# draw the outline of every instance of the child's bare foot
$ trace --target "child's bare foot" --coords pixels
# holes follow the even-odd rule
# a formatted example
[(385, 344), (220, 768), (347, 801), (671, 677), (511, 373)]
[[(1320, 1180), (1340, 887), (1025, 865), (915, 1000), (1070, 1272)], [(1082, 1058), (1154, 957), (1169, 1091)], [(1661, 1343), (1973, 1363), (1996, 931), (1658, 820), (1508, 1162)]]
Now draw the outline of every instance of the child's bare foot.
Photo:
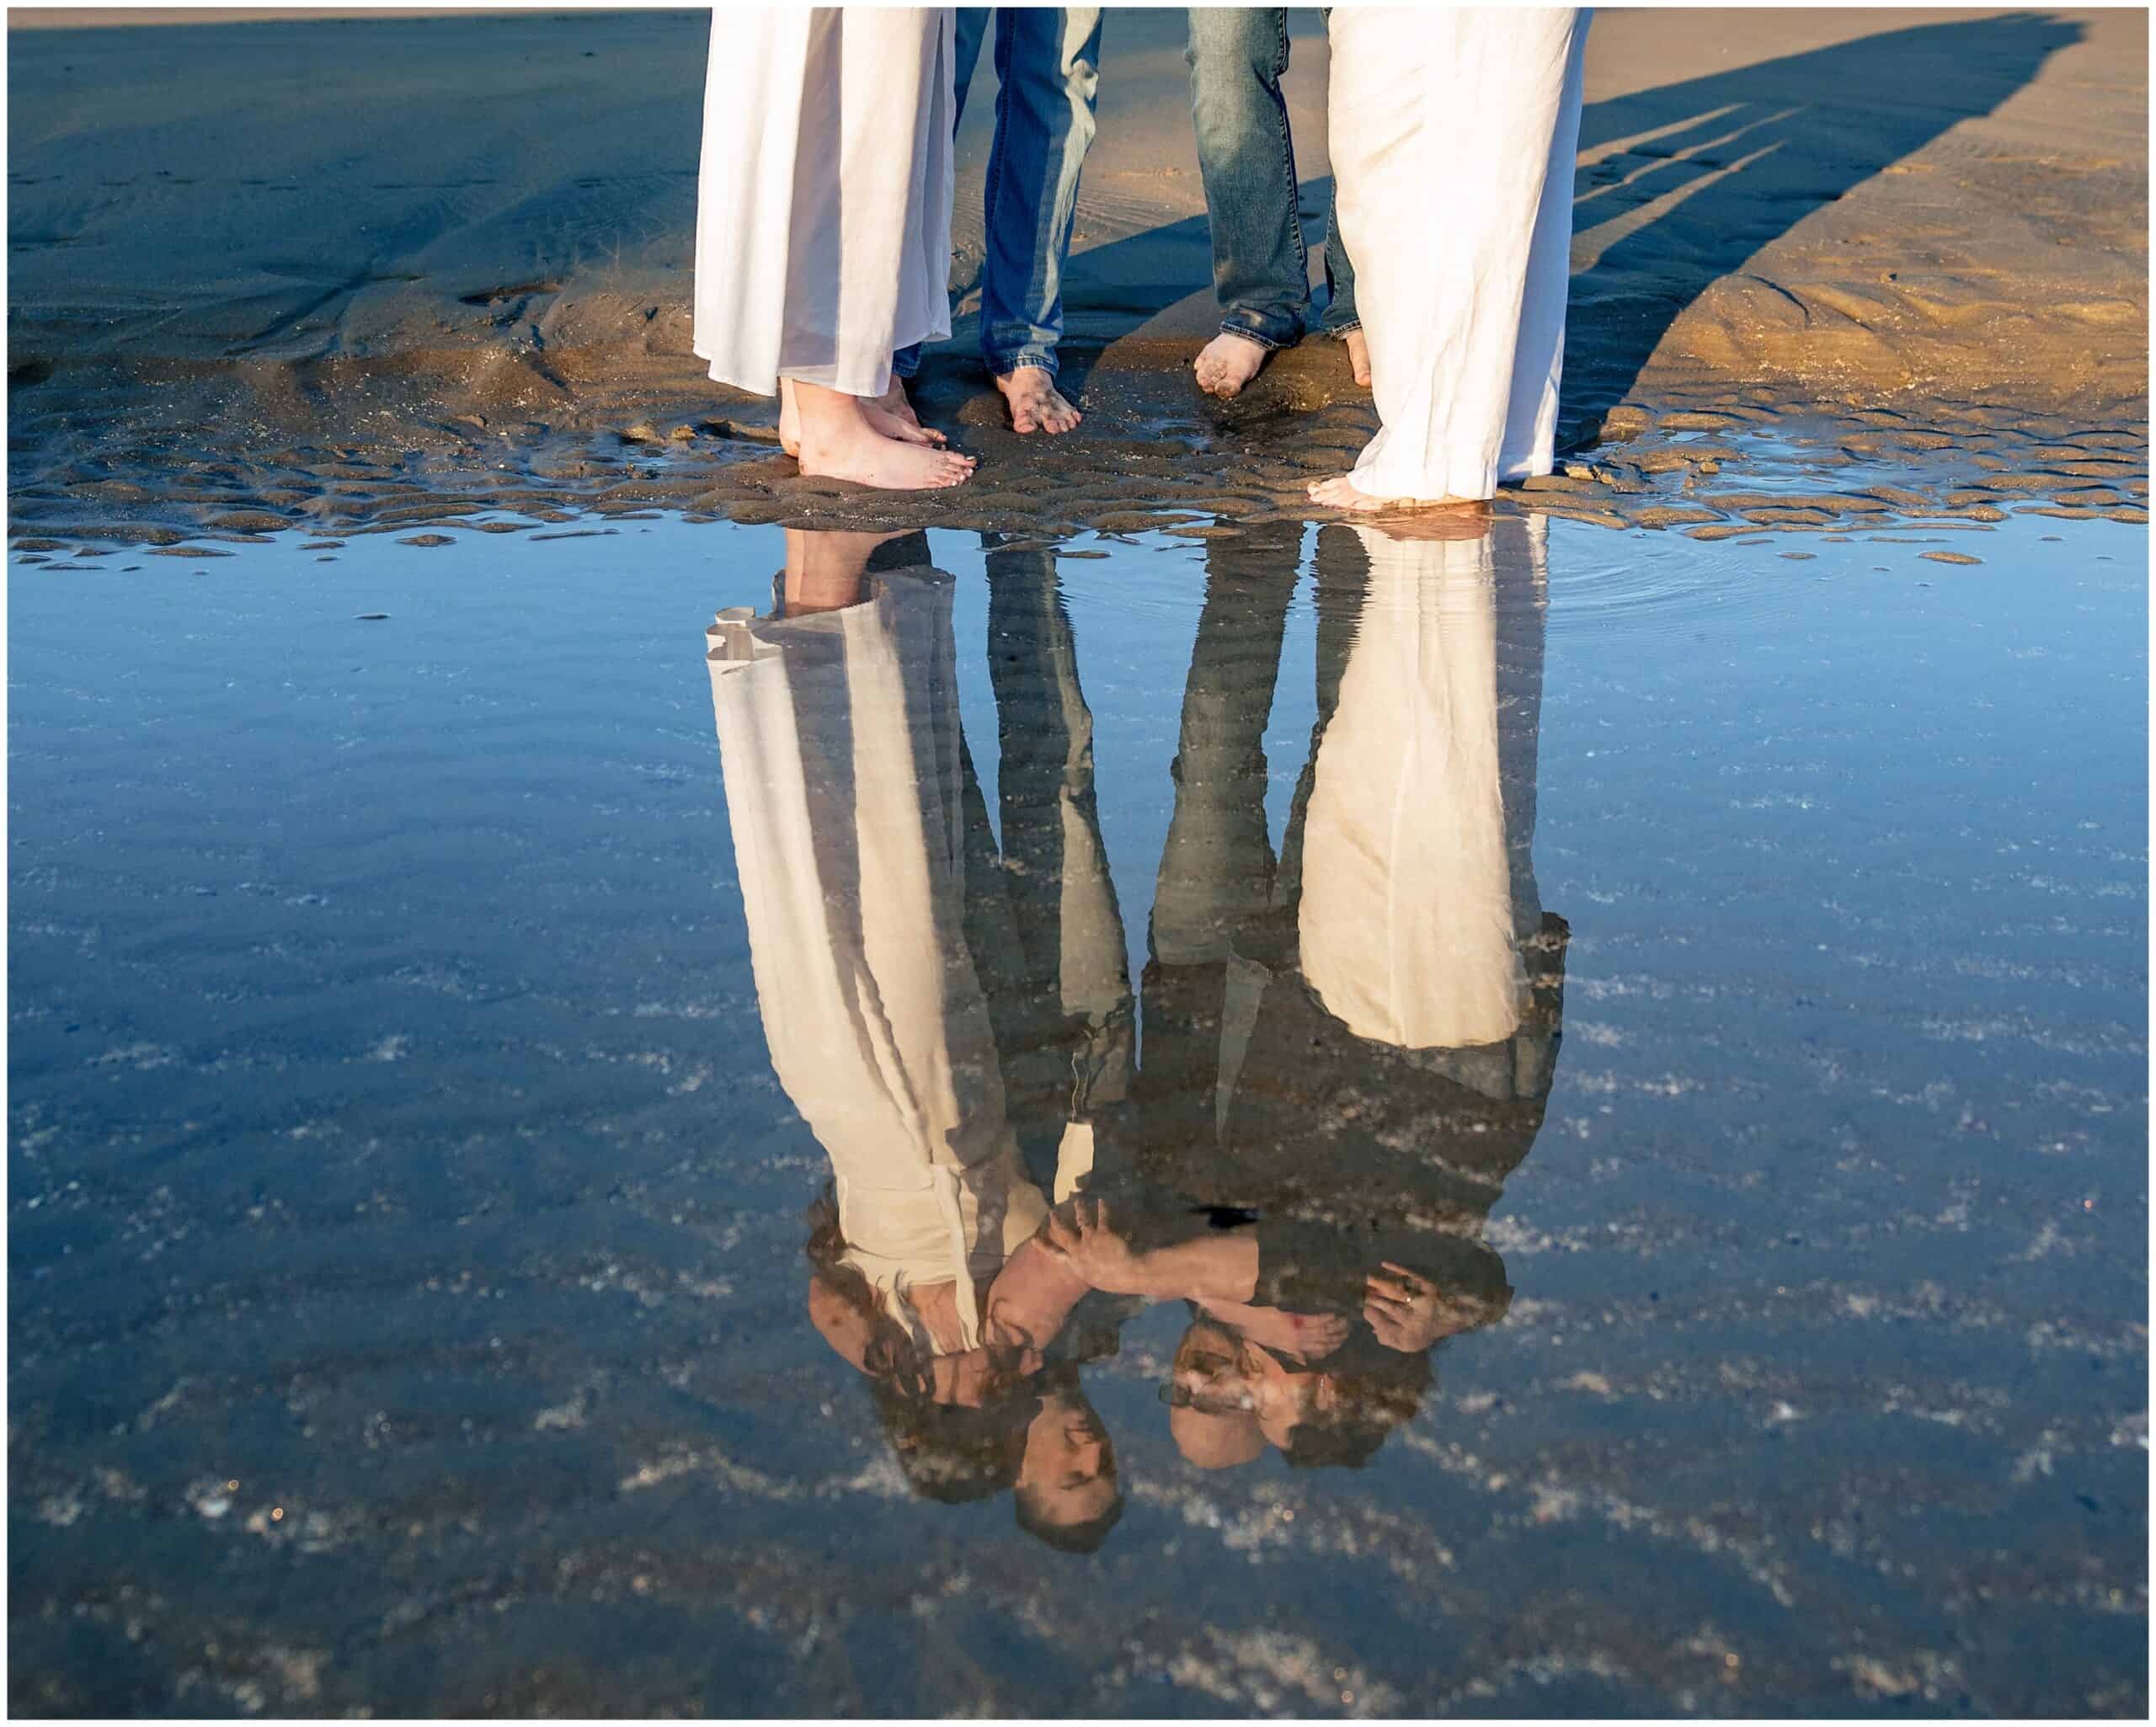
[(884, 396), (875, 400), (862, 399), (862, 413), (869, 425), (884, 435), (903, 441), (926, 445), (942, 445), (947, 441), (943, 432), (922, 427), (905, 392), (903, 381), (894, 375)]
[(1307, 494), (1314, 502), (1345, 510), (1365, 513), (1379, 511), (1455, 508), (1476, 504), (1480, 500), (1454, 497), (1433, 498), (1378, 498), (1360, 490), (1354, 485), (1352, 475), (1343, 475), (1310, 483)]
[(883, 489), (935, 489), (956, 485), (971, 477), (974, 458), (886, 436), (871, 425), (864, 410), (848, 415), (820, 416), (803, 424), (798, 460), (803, 475), (843, 479)]
[(1013, 430), (1022, 434), (1037, 431), (1059, 434), (1074, 429), (1082, 419), (1081, 413), (1056, 390), (1053, 376), (1042, 367), (1023, 365), (995, 377), (996, 386), (1005, 397), (1011, 413)]
[(1195, 360), (1194, 370), (1200, 390), (1225, 398), (1235, 396), (1255, 378), (1268, 358), (1270, 350), (1251, 338), (1225, 331), (1210, 341)]
[(1368, 387), (1371, 385), (1372, 376), (1367, 338), (1360, 328), (1348, 332), (1343, 339), (1347, 348), (1354, 381), (1358, 386)]

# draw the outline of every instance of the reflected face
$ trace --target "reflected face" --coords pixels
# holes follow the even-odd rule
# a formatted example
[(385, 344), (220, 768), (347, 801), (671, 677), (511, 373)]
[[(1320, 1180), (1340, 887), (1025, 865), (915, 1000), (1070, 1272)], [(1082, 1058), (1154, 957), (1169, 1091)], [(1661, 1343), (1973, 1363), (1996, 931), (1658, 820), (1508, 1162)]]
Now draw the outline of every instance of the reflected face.
[(1106, 1514), (1120, 1495), (1113, 1447), (1097, 1414), (1084, 1399), (1059, 1392), (1049, 1396), (1028, 1427), (1024, 1458), (1016, 1487), (1029, 1499), (1037, 1518), (1060, 1527), (1087, 1523)]
[(1177, 1353), (1172, 1369), (1171, 1404), (1209, 1415), (1225, 1416), (1254, 1413), (1257, 1406), (1257, 1386), (1246, 1344), (1218, 1327), (1194, 1325)]
[(1267, 1367), (1260, 1383), (1257, 1415), (1260, 1430), (1267, 1442), (1283, 1452), (1289, 1447), (1294, 1430), (1315, 1410), (1330, 1405), (1330, 1377), (1315, 1371), (1293, 1371), (1267, 1356)]
[(991, 1346), (1038, 1352), (1047, 1348), (1088, 1287), (1071, 1271), (1065, 1257), (1037, 1236), (1022, 1243), (1011, 1255), (991, 1284), (984, 1311), (984, 1334)]
[(1177, 1350), (1165, 1398), (1171, 1405), (1171, 1430), (1185, 1457), (1202, 1467), (1219, 1467), (1248, 1460), (1265, 1442), (1284, 1450), (1294, 1426), (1316, 1405), (1325, 1376), (1315, 1372), (1294, 1370), (1270, 1351), (1214, 1321), (1201, 1319), (1193, 1324)]
[(1253, 1414), (1215, 1415), (1182, 1405), (1171, 1409), (1169, 1420), (1171, 1436), (1184, 1459), (1198, 1468), (1211, 1469), (1235, 1467), (1250, 1462), (1264, 1449), (1265, 1440)]
[(1169, 1423), (1171, 1437), (1185, 1460), (1201, 1469), (1235, 1468), (1253, 1460), (1266, 1444), (1257, 1413), (1257, 1391), (1244, 1358), (1246, 1346), (1232, 1330), (1203, 1317), (1193, 1321), (1177, 1350), (1164, 1398), (1170, 1405)]
[(930, 1397), (934, 1403), (979, 1408), (1005, 1395), (1016, 1378), (1038, 1371), (1040, 1362), (1038, 1353), (1027, 1351), (1007, 1351), (985, 1347), (933, 1358), (929, 1363)]

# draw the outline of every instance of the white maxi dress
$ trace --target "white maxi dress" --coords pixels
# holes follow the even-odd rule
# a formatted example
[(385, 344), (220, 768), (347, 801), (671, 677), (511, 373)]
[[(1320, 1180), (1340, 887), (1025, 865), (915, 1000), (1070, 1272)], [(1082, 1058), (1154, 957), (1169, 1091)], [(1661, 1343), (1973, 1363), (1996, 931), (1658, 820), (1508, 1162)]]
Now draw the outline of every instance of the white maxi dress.
[(949, 578), (925, 572), (883, 576), (867, 604), (777, 621), (727, 611), (707, 634), (716, 725), (760, 1010), (775, 1073), (832, 1163), (845, 1261), (868, 1281), (882, 1309), (927, 1349), (937, 1350), (910, 1300), (915, 1287), (954, 1282), (963, 1350), (983, 1341), (976, 1292), (1044, 1219), (1048, 1201), (1025, 1174), (1010, 1122), (988, 1008), (961, 930), (965, 893), (959, 725)]
[(1357, 461), (1353, 482), (1364, 494), (1387, 498), (1491, 498), (1498, 482), (1550, 472), (1568, 285), (1572, 189), (1588, 13), (1575, 8), (1484, 8), (1409, 9), (1340, 7), (1330, 15), (1329, 140), (1341, 232), (1357, 267), (1357, 301), (1369, 351), (1380, 429)]
[(1306, 820), (1299, 933), (1302, 972), (1328, 1010), (1358, 1037), (1402, 1048), (1451, 1048), (1492, 1045), (1513, 1037), (1525, 1014), (1529, 988), (1518, 949), (1501, 758), (1492, 536), (1451, 541), (1403, 540), (1357, 525), (1370, 566), (1359, 627), (1319, 750)]
[(771, 396), (786, 376), (867, 397), (887, 391), (894, 349), (947, 337), (954, 95), (953, 9), (853, 7), (715, 8), (707, 70), (699, 177), (692, 345), (718, 381)]

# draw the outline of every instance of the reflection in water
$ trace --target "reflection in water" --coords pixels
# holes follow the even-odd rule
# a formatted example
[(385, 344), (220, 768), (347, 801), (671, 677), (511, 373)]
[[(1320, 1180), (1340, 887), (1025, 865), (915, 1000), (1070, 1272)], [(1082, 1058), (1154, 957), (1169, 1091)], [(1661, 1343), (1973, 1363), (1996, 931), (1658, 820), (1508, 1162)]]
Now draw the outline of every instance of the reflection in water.
[(777, 1077), (832, 1162), (832, 1181), (810, 1217), (808, 1314), (825, 1341), (863, 1374), (907, 1479), (924, 1495), (956, 1500), (1012, 1488), (1021, 1523), (1055, 1546), (1097, 1548), (1122, 1510), (1113, 1450), (1079, 1374), (1146, 1302), (1182, 1300), (1191, 1315), (1161, 1396), (1177, 1447), (1198, 1467), (1234, 1466), (1273, 1447), (1295, 1465), (1362, 1464), (1419, 1405), (1444, 1340), (1502, 1317), (1513, 1293), (1483, 1223), (1539, 1131), (1558, 1048), (1566, 925), (1540, 909), (1530, 857), (1544, 607), (1543, 524), (1448, 515), (1398, 529), (1331, 525), (1315, 537), (1318, 717), (1278, 857), (1267, 833), (1263, 747), (1303, 547), (1299, 525), (1261, 525), (1208, 545), (1208, 587), (1182, 704), (1171, 820), (1153, 898), (1139, 1051), (1123, 927), (1094, 807), (1091, 717), (1051, 552), (989, 549), (990, 676), (998, 710), (999, 844), (959, 722), (951, 578), (929, 567), (923, 537), (788, 533), (788, 563), (771, 616), (723, 612), (708, 634), (714, 704), (761, 1014)]

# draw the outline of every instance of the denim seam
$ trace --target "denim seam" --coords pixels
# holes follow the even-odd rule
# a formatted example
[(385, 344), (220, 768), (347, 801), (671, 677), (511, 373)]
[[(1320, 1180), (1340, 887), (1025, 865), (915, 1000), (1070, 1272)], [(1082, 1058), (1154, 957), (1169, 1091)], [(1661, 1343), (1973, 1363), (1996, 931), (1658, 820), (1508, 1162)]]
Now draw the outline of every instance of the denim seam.
[(1278, 36), (1273, 79), (1289, 200), (1289, 221), (1299, 262), (1298, 277), (1307, 304), (1308, 252), (1302, 229), (1299, 190), (1295, 168), (1291, 124), (1280, 82), (1289, 71), (1291, 51), (1284, 8), (1275, 11)]
[(1251, 341), (1269, 352), (1278, 352), (1292, 344), (1275, 342), (1243, 326), (1225, 322), (1220, 326), (1221, 333), (1235, 335)]
[(1037, 369), (1047, 372), (1052, 379), (1058, 376), (1058, 370), (1052, 355), (1043, 356), (1022, 355), (1006, 361), (996, 358), (983, 356), (993, 377), (1006, 377), (1021, 369)]
[[(1011, 56), (1011, 33), (1005, 29), (1005, 21), (1001, 16), (992, 19), (990, 28), (994, 31), (993, 60), (998, 79), (988, 173), (985, 186), (984, 216), (991, 216), (997, 206), (1003, 163), (1001, 152), (993, 147), (1005, 136), (1006, 113), (1010, 94), (1009, 65)], [(982, 318), (985, 328), (989, 319), (987, 302), (987, 280), (993, 261), (991, 249), (985, 247), (982, 271), (983, 295)]]

